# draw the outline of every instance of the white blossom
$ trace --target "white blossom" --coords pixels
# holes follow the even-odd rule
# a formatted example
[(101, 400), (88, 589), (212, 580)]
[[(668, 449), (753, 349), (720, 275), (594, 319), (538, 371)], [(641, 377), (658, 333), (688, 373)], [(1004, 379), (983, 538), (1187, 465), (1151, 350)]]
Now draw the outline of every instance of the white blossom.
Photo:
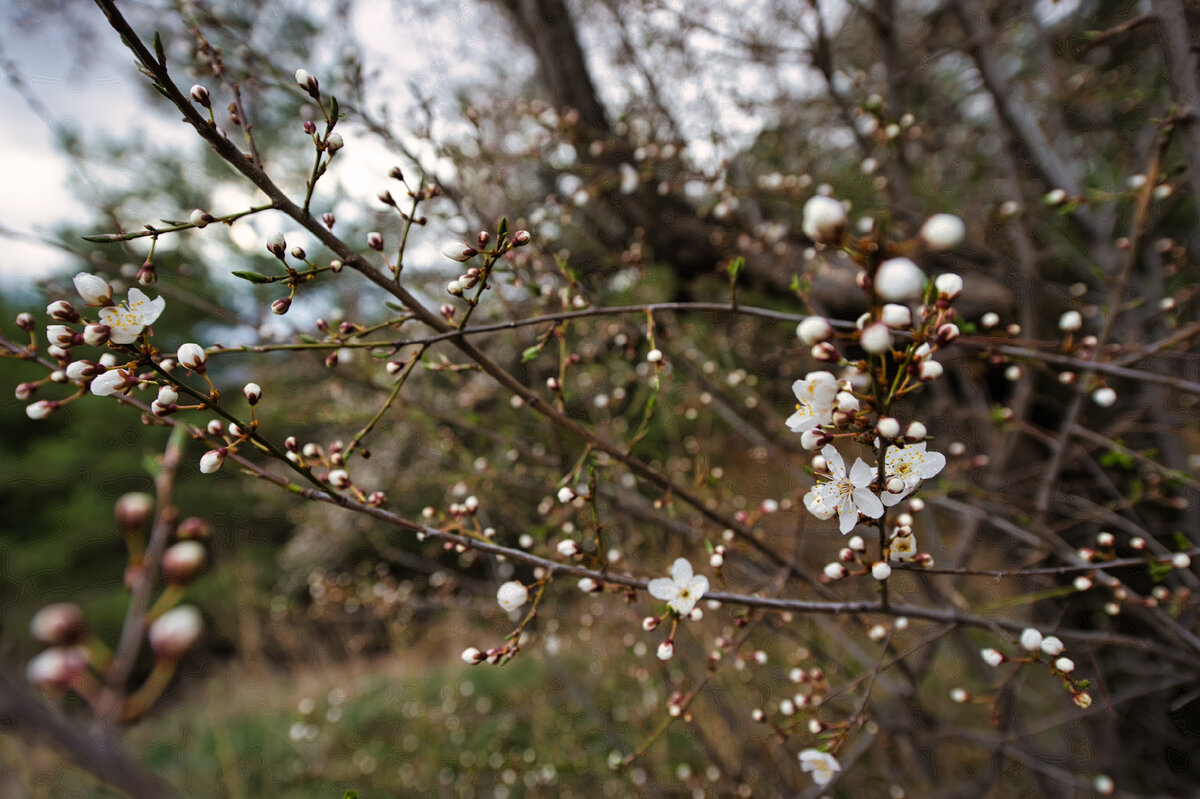
[(651, 596), (667, 602), (670, 608), (681, 616), (685, 616), (690, 613), (698, 600), (708, 591), (709, 582), (706, 576), (693, 574), (693, 568), (685, 558), (677, 558), (671, 567), (671, 577), (653, 579), (648, 584), (647, 589)]
[(842, 771), (838, 760), (828, 753), (809, 748), (800, 752), (798, 756), (803, 771), (812, 773), (813, 782), (820, 786), (826, 785), (833, 780), (837, 772)]
[(904, 446), (895, 445), (888, 448), (885, 457), (885, 476), (889, 478), (896, 477), (904, 482), (904, 490), (899, 492), (885, 491), (881, 498), (884, 505), (890, 507), (895, 505), (915, 490), (921, 481), (937, 475), (944, 468), (946, 461), (945, 456), (937, 452), (927, 451), (925, 441)]
[(831, 373), (824, 371), (811, 372), (803, 379), (795, 381), (793, 389), (798, 400), (795, 413), (785, 421), (791, 432), (801, 433), (831, 422), (834, 408), (834, 402), (838, 392), (838, 384), (836, 379)]
[(955, 273), (944, 273), (937, 276), (934, 282), (939, 298), (952, 301), (958, 298), (962, 293), (964, 286), (963, 278), (959, 275)]
[(112, 342), (118, 344), (132, 344), (146, 327), (156, 321), (165, 307), (165, 298), (159, 297), (152, 300), (138, 288), (130, 288), (125, 302), (120, 305), (101, 308), (99, 312), (100, 322), (110, 328)]
[(822, 450), (830, 478), (827, 482), (818, 483), (804, 497), (805, 507), (818, 519), (829, 519), (836, 513), (839, 517), (840, 532), (847, 534), (857, 525), (859, 512), (871, 518), (878, 518), (883, 515), (884, 509), (879, 497), (869, 488), (875, 473), (873, 469), (858, 457), (848, 474), (842, 457), (832, 445), (827, 444)]
[(497, 596), (497, 600), (500, 606), (505, 610), (510, 612), (519, 608), (528, 602), (528, 591), (524, 585), (516, 581), (509, 581), (502, 584), (498, 590)]
[(1058, 324), (1059, 329), (1065, 332), (1071, 332), (1078, 331), (1082, 326), (1082, 316), (1077, 310), (1068, 310), (1061, 315)]
[(674, 651), (673, 643), (670, 641), (664, 641), (657, 648), (656, 655), (658, 659), (664, 661), (669, 660), (673, 657)]
[(874, 579), (881, 581), (888, 579), (892, 573), (892, 568), (886, 561), (880, 561), (873, 564), (872, 567), (871, 572)]
[(881, 314), (881, 321), (888, 327), (894, 329), (901, 329), (909, 327), (912, 322), (912, 315), (910, 309), (905, 305), (894, 303), (889, 303), (883, 306)]
[(1075, 663), (1070, 658), (1064, 657), (1056, 658), (1054, 665), (1060, 672), (1069, 673), (1075, 669)]

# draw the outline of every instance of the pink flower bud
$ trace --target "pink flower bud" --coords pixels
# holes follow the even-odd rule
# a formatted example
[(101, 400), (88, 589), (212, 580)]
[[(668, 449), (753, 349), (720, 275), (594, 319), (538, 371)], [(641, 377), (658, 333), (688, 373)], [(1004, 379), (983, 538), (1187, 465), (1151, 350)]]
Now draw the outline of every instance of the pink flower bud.
[(15, 323), (17, 327), (28, 332), (32, 332), (36, 326), (36, 322), (34, 317), (31, 313), (23, 312), (17, 315), (15, 319)]
[(150, 519), (154, 505), (154, 499), (151, 495), (141, 492), (131, 492), (120, 496), (114, 505), (114, 516), (119, 530), (123, 535), (138, 532), (143, 529)]
[(156, 267), (149, 261), (145, 261), (137, 274), (137, 280), (140, 285), (148, 286), (156, 283), (158, 278)]
[(381, 251), (384, 249), (384, 240), (382, 234), (375, 232), (370, 232), (367, 236), (367, 244), (372, 250)]
[(41, 608), (30, 620), (30, 633), (35, 640), (45, 644), (70, 645), (77, 643), (84, 637), (87, 631), (87, 625), (81, 608), (73, 603), (55, 603)]
[(205, 564), (207, 557), (207, 553), (204, 546), (195, 540), (184, 540), (170, 546), (163, 553), (161, 566), (163, 575), (168, 582), (176, 585), (185, 586), (193, 582)]
[(45, 650), (30, 661), (25, 672), (28, 681), (44, 689), (58, 691), (65, 691), (71, 688), (76, 681), (85, 671), (88, 665), (86, 655), (78, 647), (64, 647), (60, 646)]
[(513, 247), (519, 247), (527, 245), (531, 240), (531, 233), (527, 230), (522, 229), (516, 231), (513, 236)]
[(180, 658), (198, 642), (203, 630), (203, 620), (198, 610), (191, 606), (179, 606), (164, 613), (150, 624), (147, 634), (151, 648), (157, 657), (167, 661), (176, 661)]

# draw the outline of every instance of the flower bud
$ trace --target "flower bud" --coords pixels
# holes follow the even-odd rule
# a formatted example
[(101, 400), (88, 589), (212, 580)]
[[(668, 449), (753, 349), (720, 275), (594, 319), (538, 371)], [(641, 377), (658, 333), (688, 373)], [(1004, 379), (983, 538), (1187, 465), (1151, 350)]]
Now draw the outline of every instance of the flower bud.
[(279, 259), (284, 260), (287, 246), (285, 238), (282, 233), (275, 233), (266, 240), (266, 249)]
[(956, 340), (960, 335), (960, 330), (957, 325), (950, 323), (946, 323), (939, 326), (935, 333), (937, 346), (944, 346)]
[(345, 489), (351, 484), (351, 480), (346, 470), (342, 469), (334, 469), (328, 473), (328, 479), (331, 486), (336, 489)]
[(944, 369), (939, 362), (932, 360), (924, 360), (918, 368), (918, 376), (921, 381), (928, 382), (936, 379), (942, 376)]
[(805, 344), (811, 347), (832, 337), (834, 331), (828, 320), (819, 316), (809, 316), (798, 324), (796, 330), (797, 337)]
[(876, 425), (876, 429), (880, 436), (885, 439), (893, 439), (900, 435), (900, 426), (899, 421), (892, 417), (881, 417)]
[(1054, 665), (1057, 670), (1064, 673), (1070, 673), (1074, 671), (1075, 667), (1075, 663), (1070, 658), (1064, 657), (1060, 657), (1055, 660)]
[(843, 564), (839, 562), (831, 562), (824, 567), (824, 575), (830, 580), (834, 581), (842, 579), (847, 576), (848, 572)]
[(531, 233), (527, 230), (521, 229), (514, 232), (512, 241), (514, 247), (521, 247), (527, 245), (531, 240)]
[(192, 516), (184, 519), (178, 523), (175, 533), (175, 537), (180, 540), (196, 540), (200, 541), (207, 540), (210, 536), (210, 529), (207, 521), (200, 517)]
[(524, 585), (516, 581), (507, 581), (500, 586), (497, 593), (497, 603), (506, 611), (512, 612), (528, 602), (528, 591)]
[(817, 243), (833, 244), (840, 241), (845, 232), (847, 219), (845, 207), (836, 199), (823, 195), (815, 195), (806, 202), (802, 214), (802, 229), (805, 235)]
[(250, 405), (253, 406), (257, 404), (262, 395), (262, 389), (257, 383), (251, 382), (244, 385), (242, 392)]
[(81, 608), (73, 603), (55, 603), (42, 608), (35, 613), (30, 622), (30, 634), (36, 640), (42, 643), (56, 645), (72, 645), (78, 643), (86, 635), (87, 625)]
[(469, 647), (461, 653), (461, 659), (469, 665), (476, 665), (482, 662), (486, 659), (486, 655), (475, 647)]
[(36, 326), (36, 321), (32, 314), (26, 312), (22, 312), (17, 315), (15, 319), (15, 323), (17, 327), (28, 332), (32, 332)]
[(841, 357), (836, 348), (830, 341), (823, 341), (813, 345), (810, 353), (812, 358), (817, 361), (823, 363), (836, 363), (840, 361)]
[(100, 324), (89, 324), (85, 326), (83, 333), (83, 339), (84, 343), (90, 346), (99, 347), (108, 342), (111, 337), (111, 329), (108, 325)]
[(35, 382), (21, 382), (16, 387), (14, 393), (16, 399), (23, 402), (29, 400), (37, 390), (39, 384)]
[(912, 315), (910, 309), (904, 305), (894, 303), (890, 303), (883, 306), (881, 314), (881, 321), (888, 327), (894, 329), (901, 329), (909, 327), (912, 322)]
[(59, 403), (52, 401), (44, 400), (40, 400), (25, 407), (26, 414), (29, 419), (37, 421), (44, 420), (59, 407)]
[(892, 333), (886, 324), (879, 321), (866, 326), (861, 333), (860, 344), (864, 350), (870, 354), (881, 354), (890, 350), (894, 341)]
[(874, 291), (881, 299), (891, 302), (902, 302), (917, 299), (923, 290), (925, 276), (921, 269), (909, 258), (900, 257), (884, 261), (879, 267), (874, 276)]
[(46, 314), (56, 321), (73, 323), (80, 321), (80, 316), (71, 303), (65, 300), (57, 300), (47, 305)]
[(295, 74), (295, 79), (300, 88), (304, 89), (309, 95), (315, 99), (319, 98), (320, 94), (318, 80), (303, 69), (298, 69)]
[(461, 242), (455, 241), (451, 241), (446, 243), (441, 249), (441, 254), (450, 259), (459, 262), (464, 262), (478, 254), (477, 250)]
[(1057, 636), (1045, 636), (1040, 645), (1041, 651), (1049, 655), (1054, 656), (1061, 654), (1065, 647), (1062, 641)]
[(368, 233), (366, 241), (369, 247), (377, 251), (382, 251), (384, 248), (384, 240), (382, 235), (378, 232), (373, 231)]
[(922, 423), (918, 421), (914, 421), (908, 425), (905, 431), (905, 438), (911, 441), (916, 442), (923, 441), (927, 436), (928, 432), (926, 426)]
[(207, 109), (211, 107), (211, 99), (210, 94), (207, 88), (200, 84), (196, 84), (191, 87), (190, 94), (192, 100), (202, 107)]
[(168, 582), (176, 585), (185, 586), (193, 582), (205, 564), (207, 556), (207, 552), (202, 544), (194, 540), (185, 540), (174, 544), (166, 549), (163, 554), (161, 566), (164, 577)]
[(76, 343), (76, 331), (65, 325), (58, 324), (54, 325), (48, 325), (46, 329), (46, 335), (48, 343), (62, 347), (69, 347)]
[(344, 140), (340, 134), (335, 131), (328, 136), (326, 143), (326, 149), (331, 155), (344, 147)]
[(221, 468), (226, 452), (225, 448), (219, 448), (205, 453), (200, 460), (199, 466), (201, 473), (206, 474), (214, 473)]
[(168, 661), (176, 661), (197, 643), (203, 631), (203, 621), (199, 611), (192, 606), (185, 605), (168, 610), (150, 624), (147, 633), (150, 647), (158, 658)]
[(951, 214), (939, 213), (928, 218), (921, 228), (919, 235), (929, 249), (937, 251), (943, 251), (955, 248), (962, 242), (965, 236), (965, 226), (960, 217)]
[(46, 650), (33, 658), (27, 666), (26, 677), (29, 682), (47, 690), (67, 691), (85, 671), (88, 665), (85, 653), (78, 647), (57, 646)]
[(157, 281), (158, 277), (156, 267), (149, 261), (145, 261), (137, 273), (136, 278), (139, 284), (145, 286), (154, 285)]
[(672, 659), (674, 654), (674, 647), (672, 641), (666, 641), (659, 644), (656, 651), (656, 655), (659, 660), (666, 661)]
[(1039, 631), (1034, 628), (1025, 628), (1020, 635), (1020, 643), (1023, 648), (1030, 651), (1039, 651), (1043, 642), (1043, 636)]
[(1117, 401), (1117, 393), (1111, 388), (1106, 386), (1097, 389), (1091, 394), (1092, 401), (1098, 406), (1104, 408), (1111, 407)]
[(186, 368), (197, 373), (204, 373), (206, 370), (206, 365), (207, 355), (203, 348), (198, 344), (190, 342), (180, 346), (177, 352), (177, 361)]
[(954, 273), (944, 273), (936, 277), (934, 282), (938, 297), (939, 305), (945, 307), (957, 300), (963, 290), (964, 285), (962, 277)]
[[(332, 230), (336, 222), (335, 213), (327, 212), (321, 216), (322, 221), (328, 229)], [(340, 271), (339, 269), (334, 271)]]
[(649, 351), (646, 358), (648, 362), (656, 364), (661, 362), (663, 359), (663, 355), (662, 351), (656, 348)]
[(1007, 660), (1004, 654), (993, 648), (986, 648), (981, 650), (981, 656), (988, 665), (993, 667), (997, 667)]

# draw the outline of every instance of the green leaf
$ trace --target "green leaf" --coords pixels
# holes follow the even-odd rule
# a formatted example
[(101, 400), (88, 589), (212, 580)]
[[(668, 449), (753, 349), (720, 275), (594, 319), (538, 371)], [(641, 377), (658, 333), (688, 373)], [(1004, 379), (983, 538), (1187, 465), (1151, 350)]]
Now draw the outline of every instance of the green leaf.
[(256, 284), (266, 284), (272, 282), (270, 278), (261, 274), (251, 271), (235, 271), (231, 273), (236, 277), (243, 279)]
[(745, 268), (746, 262), (744, 257), (739, 256), (728, 265), (727, 269), (731, 282), (736, 280), (740, 274)]
[(408, 310), (401, 305), (394, 302), (388, 301), (383, 304), (391, 310), (395, 311), (399, 313), (404, 313)]
[(345, 792), (343, 799), (358, 799), (358, 794), (356, 790), (350, 789)]
[(314, 337), (308, 334), (299, 334), (298, 338), (302, 343), (309, 344), (315, 344), (319, 341)]
[(1171, 563), (1164, 563), (1155, 561), (1148, 564), (1149, 575), (1153, 582), (1157, 583), (1162, 581), (1173, 571), (1173, 567)]
[(508, 222), (507, 217), (502, 217), (499, 223), (497, 233), (498, 231), (498, 239), (504, 239), (508, 232)]
[(331, 128), (340, 117), (339, 105), (335, 96), (330, 96), (331, 112)]
[(539, 345), (534, 345), (524, 350), (522, 354), (521, 363), (526, 363), (534, 359), (540, 354), (542, 347)]
[(165, 50), (159, 32), (155, 31), (153, 38), (153, 45), (156, 59), (161, 67), (166, 68)]

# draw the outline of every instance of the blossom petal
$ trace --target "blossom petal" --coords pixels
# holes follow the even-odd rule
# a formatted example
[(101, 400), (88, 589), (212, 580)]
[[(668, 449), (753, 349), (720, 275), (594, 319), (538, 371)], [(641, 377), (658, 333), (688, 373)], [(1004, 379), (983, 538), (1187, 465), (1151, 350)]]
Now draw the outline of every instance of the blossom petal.
[(857, 458), (850, 472), (849, 477), (851, 483), (856, 487), (860, 488), (870, 485), (875, 475), (875, 470), (860, 458)]
[(822, 449), (821, 453), (831, 474), (840, 479), (845, 477), (845, 466), (842, 457), (835, 447), (831, 444), (826, 444)]
[(691, 592), (694, 599), (698, 600), (706, 594), (709, 588), (709, 581), (707, 577), (703, 575), (697, 575), (692, 580), (690, 586)]
[(863, 487), (856, 489), (853, 493), (853, 500), (859, 511), (870, 518), (878, 518), (882, 516), (884, 512), (884, 507), (880, 499), (868, 488)]
[(839, 518), (839, 529), (842, 534), (847, 534), (857, 526), (858, 520), (858, 510), (852, 501), (843, 501), (838, 508)]
[(942, 453), (927, 451), (920, 469), (920, 475), (922, 479), (927, 479), (935, 476), (942, 471), (946, 463), (946, 458)]
[(668, 601), (673, 600), (678, 594), (678, 588), (674, 580), (665, 577), (651, 580), (647, 585), (647, 589), (651, 596), (661, 600)]
[(824, 483), (813, 487), (803, 498), (805, 506), (814, 517), (821, 520), (826, 520), (832, 517), (835, 512), (834, 502), (836, 496), (830, 496), (830, 483)]
[(671, 568), (671, 575), (673, 580), (678, 584), (686, 584), (693, 578), (693, 569), (689, 561), (682, 557), (676, 559)]

